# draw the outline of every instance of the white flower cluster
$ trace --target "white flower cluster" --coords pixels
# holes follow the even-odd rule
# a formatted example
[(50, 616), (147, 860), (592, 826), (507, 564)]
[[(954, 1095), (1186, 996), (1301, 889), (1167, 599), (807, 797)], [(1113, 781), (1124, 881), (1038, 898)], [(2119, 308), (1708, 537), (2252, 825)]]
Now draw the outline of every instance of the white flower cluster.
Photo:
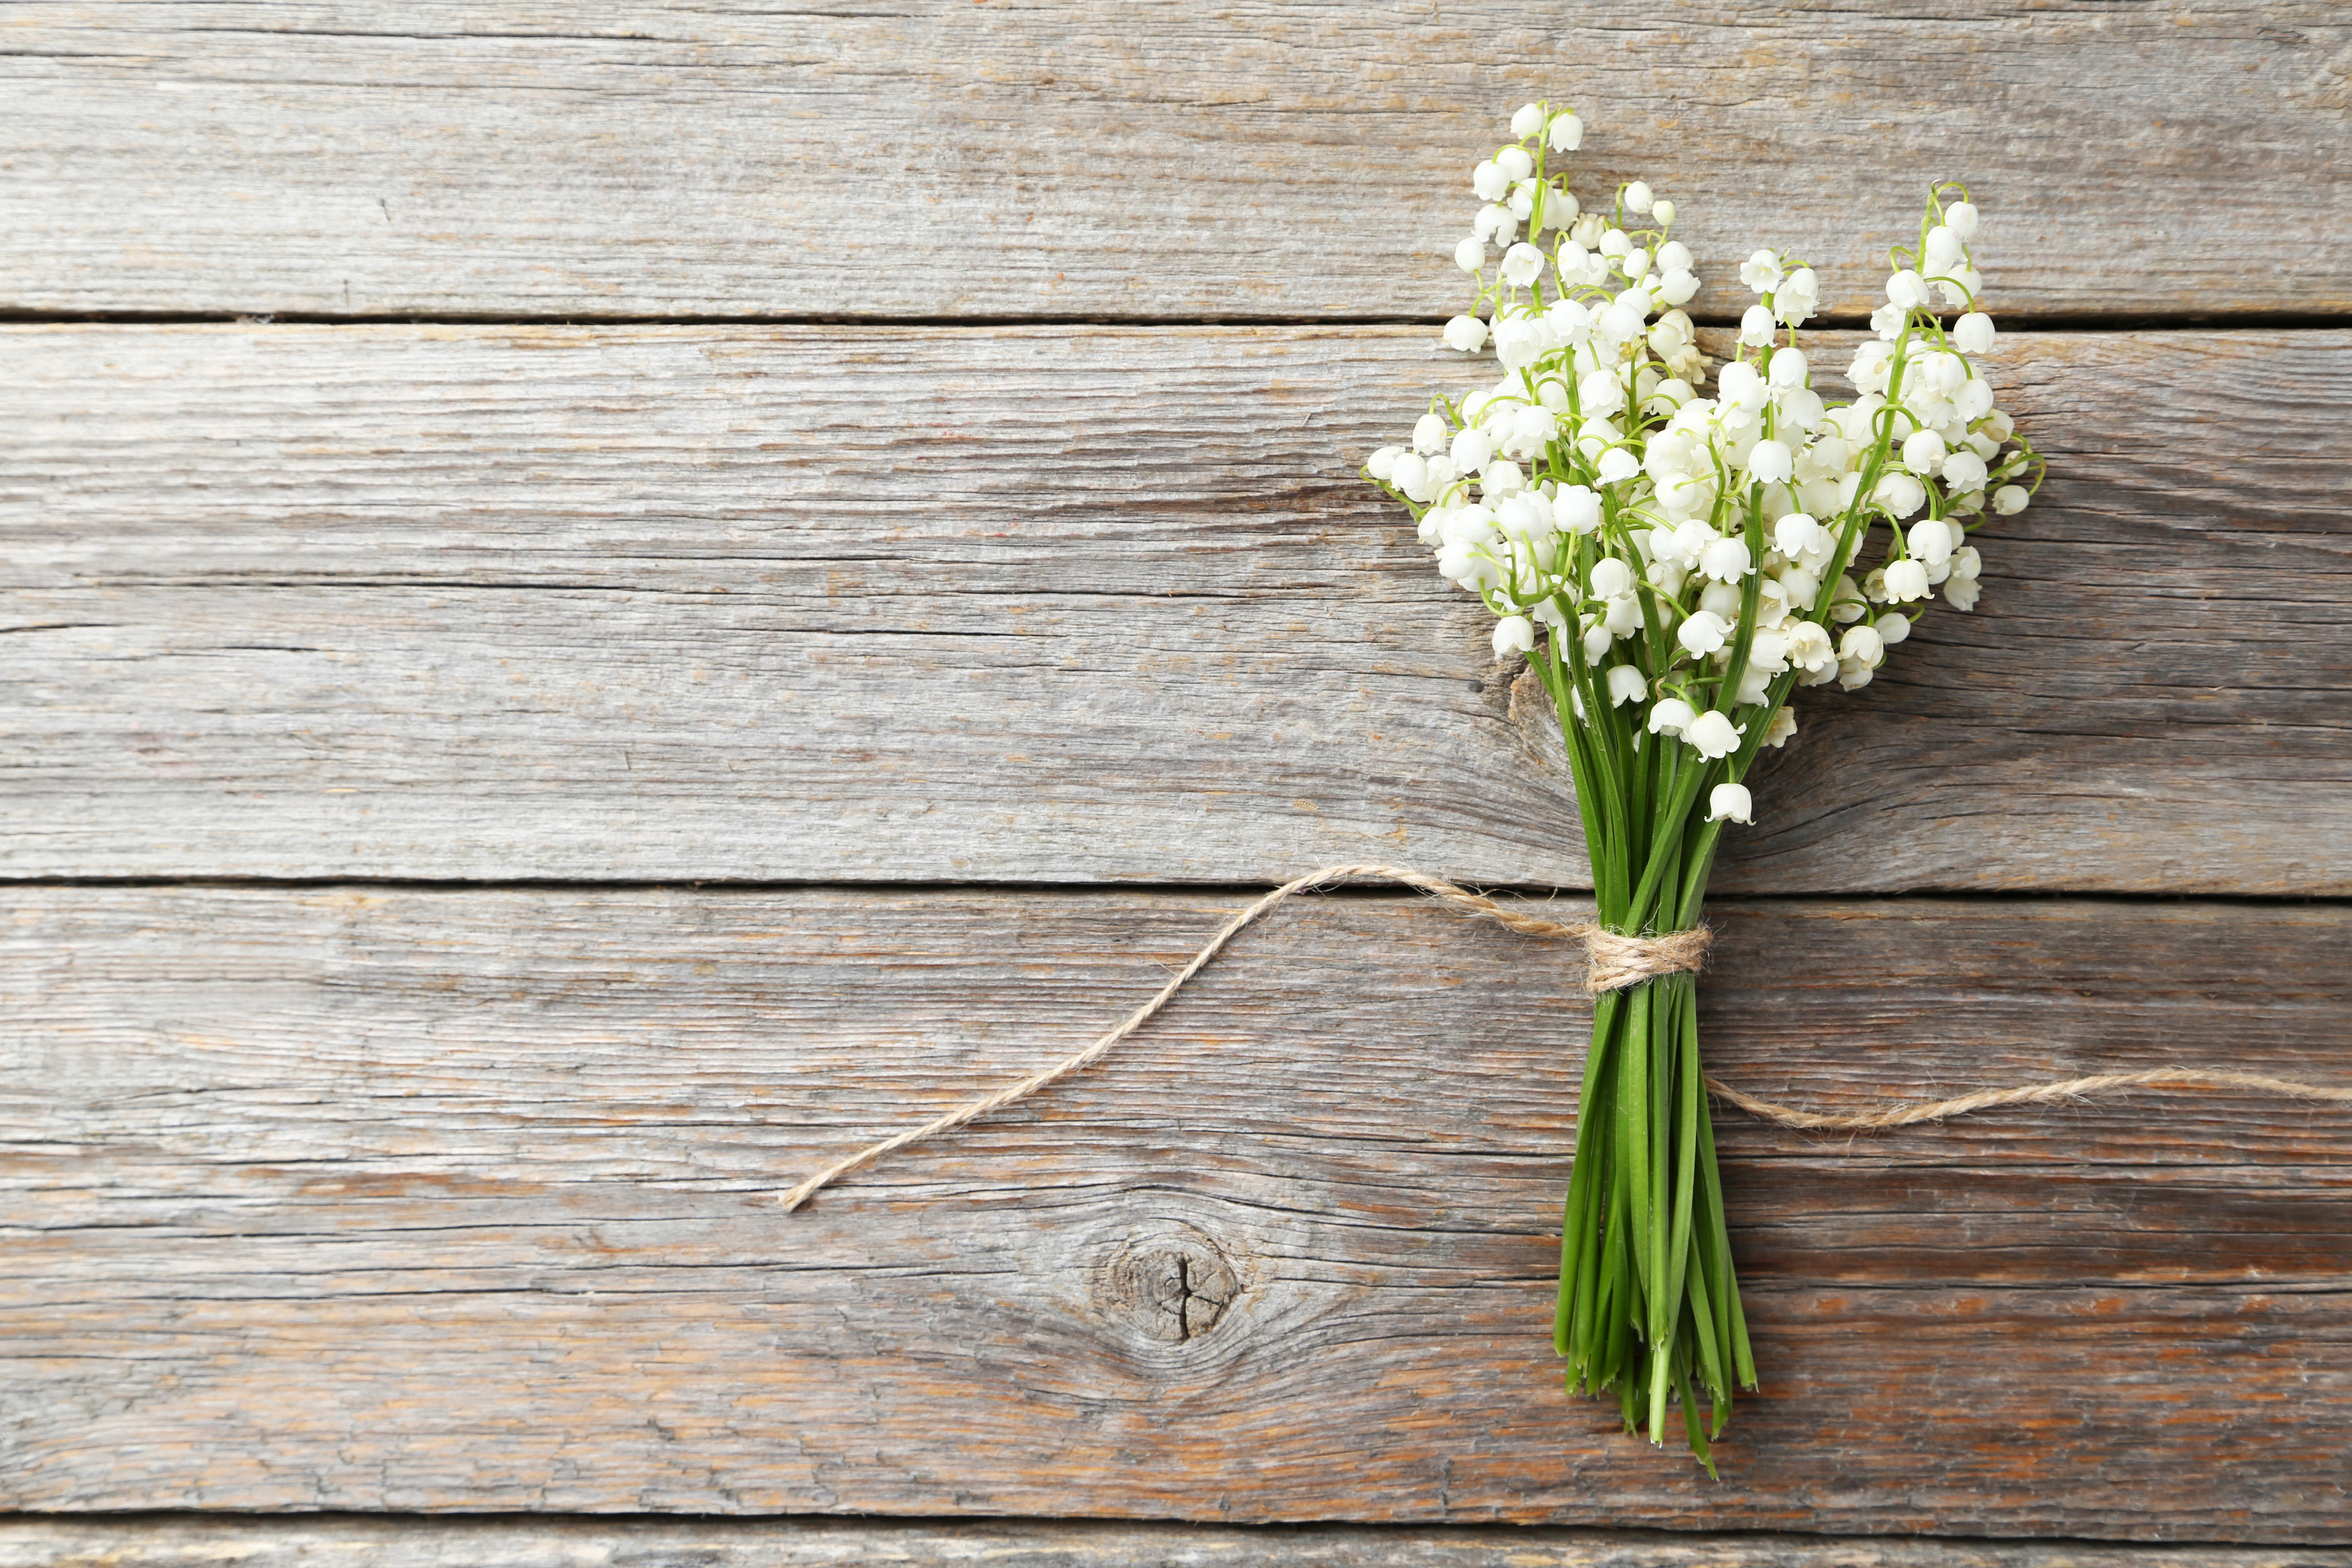
[(1699, 288), (1688, 249), (1670, 237), (1675, 209), (1640, 181), (1621, 187), (1609, 209), (1587, 211), (1545, 163), (1581, 142), (1579, 117), (1538, 102), (1513, 116), (1514, 142), (1475, 167), (1471, 184), (1484, 204), (1454, 259), (1479, 282), (1478, 306), (1444, 325), (1445, 343), (1472, 355), (1492, 347), (1500, 379), (1433, 402), (1406, 444), (1374, 451), (1364, 471), (1411, 509), (1444, 576), (1479, 595), (1496, 616), (1496, 656), (1534, 651), (1539, 628), (1549, 633), (1548, 678), (1580, 727), (1607, 731), (1632, 753), (1667, 737), (1717, 763), (1710, 817), (1750, 820), (1748, 792), (1737, 782), (1759, 745), (1781, 745), (1796, 727), (1782, 703), (1793, 685), (1863, 686), (1934, 596), (1967, 611), (1977, 603), (1979, 559), (1968, 535), (1986, 513), (2015, 514), (2040, 481), (2041, 459), (2021, 441), (1972, 360), (1993, 344), (1969, 247), (1979, 220), (1974, 205), (1932, 190), (1916, 250), (1892, 252), (1886, 300), (1848, 373), (1857, 398), (1832, 405), (1817, 394), (1797, 330), (1817, 312), (1819, 284), (1810, 267), (1760, 248), (1739, 269), (1759, 301), (1745, 310), (1734, 359), (1716, 369), (1714, 395), (1700, 395), (1710, 367), (1684, 306)]

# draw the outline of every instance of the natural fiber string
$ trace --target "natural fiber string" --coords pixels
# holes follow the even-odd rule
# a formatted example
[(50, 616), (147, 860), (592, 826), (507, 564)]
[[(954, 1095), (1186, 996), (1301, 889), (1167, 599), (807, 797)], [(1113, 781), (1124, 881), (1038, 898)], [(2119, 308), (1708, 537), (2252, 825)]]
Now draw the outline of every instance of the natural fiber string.
[[(1278, 887), (1238, 913), (1157, 994), (1086, 1048), (1049, 1068), (834, 1163), (782, 1195), (783, 1210), (795, 1211), (823, 1187), (901, 1148), (948, 1131), (1026, 1098), (1095, 1062), (1156, 1015), (1243, 930), (1291, 897), (1344, 879), (1377, 879), (1416, 888), (1439, 900), (1530, 936), (1575, 939), (1584, 944), (1588, 961), (1587, 989), (1595, 995), (1660, 976), (1700, 969), (1712, 937), (1705, 926), (1653, 939), (1622, 935), (1589, 922), (1563, 923), (1528, 914), (1430, 875), (1402, 868), (1371, 864), (1328, 867)], [(1791, 1128), (1825, 1131), (1882, 1131), (1955, 1117), (2004, 1106), (2077, 1100), (2100, 1093), (2156, 1087), (2233, 1087), (2323, 1101), (2352, 1102), (2352, 1090), (2223, 1069), (2163, 1068), (1987, 1090), (1932, 1102), (1890, 1102), (1862, 1111), (1834, 1114), (1810, 1111), (1759, 1099), (1707, 1076), (1707, 1090), (1749, 1115)]]

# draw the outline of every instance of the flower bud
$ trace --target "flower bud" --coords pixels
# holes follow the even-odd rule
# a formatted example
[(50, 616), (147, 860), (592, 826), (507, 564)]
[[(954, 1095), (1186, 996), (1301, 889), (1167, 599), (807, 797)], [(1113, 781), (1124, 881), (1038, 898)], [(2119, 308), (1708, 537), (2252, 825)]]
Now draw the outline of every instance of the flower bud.
[(2008, 484), (2000, 487), (1993, 492), (1991, 502), (1994, 511), (2000, 515), (2012, 515), (2023, 510), (2029, 499), (2029, 492), (2021, 486)]
[(1602, 484), (1613, 484), (1634, 478), (1640, 471), (1640, 461), (1630, 450), (1622, 447), (1615, 447), (1603, 453), (1597, 466), (1598, 478)]
[(1521, 616), (1510, 616), (1498, 621), (1493, 632), (1492, 644), (1495, 656), (1498, 658), (1529, 652), (1534, 645), (1534, 627), (1530, 619)]
[[(1733, 782), (1715, 785), (1710, 794), (1708, 821), (1729, 820), (1744, 824), (1752, 823), (1752, 804), (1750, 793), (1744, 785)], [(1779, 743), (1768, 740), (1767, 744)]]
[(1655, 199), (1651, 187), (1644, 182), (1636, 180), (1623, 188), (1622, 199), (1625, 209), (1631, 213), (1638, 215), (1649, 214)]
[(1474, 353), (1485, 345), (1488, 335), (1487, 324), (1476, 316), (1456, 315), (1448, 321), (1444, 330), (1444, 340), (1449, 347), (1464, 353)]
[(1587, 627), (1582, 637), (1582, 647), (1587, 661), (1595, 661), (1606, 656), (1614, 642), (1614, 634), (1604, 621), (1596, 621)]
[(1704, 759), (1713, 760), (1727, 754), (1736, 749), (1744, 727), (1736, 727), (1726, 715), (1718, 711), (1710, 710), (1697, 716), (1683, 731), (1683, 739), (1696, 749)]
[(1376, 480), (1386, 481), (1391, 478), (1396, 460), (1404, 454), (1402, 449), (1393, 446), (1387, 446), (1380, 448), (1370, 455), (1365, 465), (1367, 472)]
[(1534, 167), (1533, 158), (1524, 148), (1508, 147), (1496, 153), (1495, 162), (1504, 172), (1511, 183), (1527, 179), (1532, 174)]
[(1509, 123), (1512, 135), (1523, 139), (1535, 135), (1544, 129), (1545, 120), (1544, 110), (1541, 104), (1531, 102), (1522, 106), (1514, 113)]
[(1963, 240), (1972, 238), (1978, 228), (1979, 219), (1978, 208), (1971, 203), (1963, 201), (1945, 209), (1945, 225)]
[(1670, 226), (1675, 220), (1675, 209), (1673, 201), (1661, 198), (1654, 202), (1651, 212), (1654, 223), (1662, 227)]
[(1647, 682), (1640, 669), (1631, 665), (1619, 665), (1607, 671), (1606, 683), (1612, 706), (1621, 706), (1629, 701), (1638, 700), (1648, 694)]
[(1457, 266), (1466, 272), (1475, 273), (1482, 268), (1486, 258), (1486, 248), (1483, 239), (1475, 234), (1464, 238), (1457, 246), (1454, 253)]
[(1878, 633), (1884, 647), (1891, 647), (1906, 640), (1912, 629), (1909, 618), (1897, 612), (1888, 612), (1872, 622), (1873, 628)]

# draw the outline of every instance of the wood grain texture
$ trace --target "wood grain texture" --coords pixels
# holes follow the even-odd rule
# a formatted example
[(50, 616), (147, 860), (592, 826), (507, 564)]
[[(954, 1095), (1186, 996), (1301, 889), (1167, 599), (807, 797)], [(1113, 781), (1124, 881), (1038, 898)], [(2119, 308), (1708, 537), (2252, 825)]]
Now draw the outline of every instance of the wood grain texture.
[[(0, 1502), (17, 1507), (1156, 1515), (1224, 1523), (1335, 1519), (2328, 1542), (2352, 1536), (2342, 1454), (2352, 1430), (2352, 1110), (2186, 1094), (2009, 1114), (1873, 1142), (1812, 1139), (1725, 1119), (1723, 1154), (1767, 1391), (1743, 1406), (1717, 1486), (1558, 1391), (1548, 1286), (1585, 1007), (1566, 954), (1411, 900), (1344, 894), (1280, 910), (1115, 1058), (1045, 1098), (871, 1171), (787, 1217), (772, 1195), (819, 1160), (1060, 1053), (1152, 988), (1229, 910), (1230, 900), (1170, 894), (14, 888), (0, 938), (12, 1047), (1, 1067)], [(1822, 1105), (2097, 1068), (2211, 1060), (2338, 1082), (2352, 1075), (2344, 907), (1983, 900), (1726, 902), (1703, 1022), (1716, 1069), (1746, 1086)]]
[(1854, 313), (1876, 302), (1885, 247), (1913, 231), (1928, 181), (1964, 177), (1982, 194), (1991, 298), (2011, 313), (2352, 310), (2352, 267), (2326, 237), (2352, 223), (2346, 162), (2352, 36), (2341, 6), (2312, 0), (2216, 8), (2194, 4), (1818, 5), (1601, 0), (1570, 9), (1500, 0), (1454, 5), (1084, 4), (1031, 6), (917, 0), (881, 10), (749, 5), (268, 4), (12, 5), (0, 63), (10, 221), (0, 230), (0, 307), (32, 310), (528, 315), (1038, 316), (1167, 320), (1444, 315), (1460, 307), (1448, 253), (1475, 210), (1466, 174), (1524, 98), (1573, 99), (1594, 128), (1577, 168), (1588, 197), (1643, 176), (1680, 200), (1719, 315), (1744, 307), (1726, 271), (1759, 245), (1794, 248), (1821, 265), (1829, 306)]
[(1754, 1533), (1665, 1537), (1658, 1533), (1516, 1527), (1312, 1527), (1267, 1530), (1192, 1525), (1024, 1521), (911, 1524), (877, 1521), (427, 1520), (352, 1517), (256, 1520), (176, 1515), (97, 1521), (21, 1518), (0, 1521), (0, 1568), (215, 1568), (226, 1560), (245, 1568), (315, 1568), (323, 1561), (361, 1568), (849, 1568), (877, 1564), (986, 1564), (990, 1568), (2346, 1568), (2352, 1550), (2332, 1548), (2122, 1545), (2063, 1542), (1851, 1540)]
[[(1381, 858), (1465, 879), (1576, 886), (1587, 876), (1553, 721), (1490, 660), (1486, 613), (1435, 575), (1402, 519), (1354, 475), (1355, 462), (1459, 372), (1426, 330), (54, 328), (1, 331), (0, 423), (15, 442), (0, 495), (0, 763), (9, 786), (0, 868), (12, 875), (1273, 882), (1322, 863)], [(2055, 466), (2046, 502), (1986, 539), (1986, 599), (1972, 617), (1938, 609), (1863, 693), (1800, 698), (1803, 733), (1758, 776), (1760, 823), (1727, 848), (1717, 887), (1748, 891), (2006, 888), (2326, 894), (2352, 891), (2352, 738), (2332, 697), (2352, 684), (2352, 514), (2326, 478), (2351, 461), (2352, 333), (2266, 331), (2013, 337), (1994, 374)]]

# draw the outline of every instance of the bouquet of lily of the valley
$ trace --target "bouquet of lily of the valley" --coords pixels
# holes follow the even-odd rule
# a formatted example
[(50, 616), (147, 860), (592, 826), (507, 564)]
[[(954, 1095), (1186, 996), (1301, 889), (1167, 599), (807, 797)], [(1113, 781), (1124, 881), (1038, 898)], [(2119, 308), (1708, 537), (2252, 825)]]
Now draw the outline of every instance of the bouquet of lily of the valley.
[[(1444, 342), (1467, 355), (1492, 350), (1500, 375), (1433, 402), (1405, 446), (1381, 447), (1364, 471), (1410, 510), (1442, 573), (1494, 611), (1496, 656), (1526, 655), (1549, 692), (1566, 741), (1602, 927), (1630, 937), (1660, 937), (1695, 927), (1722, 825), (1752, 819), (1744, 776), (1762, 747), (1782, 745), (1797, 728), (1787, 702), (1796, 687), (1862, 687), (1934, 598), (1969, 611), (1979, 595), (1974, 527), (2023, 508), (2042, 470), (1971, 360), (1994, 342), (1969, 251), (1979, 215), (1957, 184), (1931, 189), (1915, 247), (1891, 251), (1886, 297), (1847, 373), (1855, 399), (1833, 405), (1818, 394), (1797, 330), (1817, 312), (1815, 273), (1789, 255), (1760, 248), (1739, 269), (1759, 301), (1745, 310), (1734, 359), (1711, 367), (1684, 307), (1699, 289), (1687, 247), (1672, 237), (1675, 206), (1638, 181), (1589, 212), (1546, 162), (1580, 144), (1578, 116), (1538, 102), (1517, 111), (1507, 144), (1471, 174), (1482, 207), (1454, 258), (1478, 284), (1478, 304), (1444, 327)], [(1662, 1442), (1669, 1400), (1678, 1401), (1689, 1447), (1703, 1462), (1729, 1414), (1734, 1385), (1755, 1386), (1703, 1087), (1693, 973), (1680, 971), (1598, 996), (1564, 1217), (1556, 1334), (1570, 1385), (1616, 1395), (1627, 1423)]]

